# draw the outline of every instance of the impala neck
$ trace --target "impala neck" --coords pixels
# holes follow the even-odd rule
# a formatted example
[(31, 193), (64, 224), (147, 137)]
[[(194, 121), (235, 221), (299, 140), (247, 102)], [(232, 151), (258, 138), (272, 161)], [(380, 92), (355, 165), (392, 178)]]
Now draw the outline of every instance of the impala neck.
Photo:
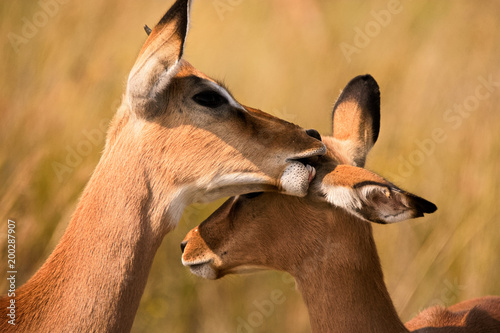
[[(312, 255), (313, 260), (305, 260), (298, 271), (294, 273), (300, 291), (308, 308), (313, 332), (378, 332), (382, 333), (401, 332), (408, 332), (399, 318), (397, 314), (385, 285), (379, 259), (369, 223), (350, 216), (346, 213), (342, 217), (352, 228), (342, 232), (332, 215), (331, 221), (322, 221), (321, 225), (326, 226), (330, 230), (325, 230), (320, 234), (329, 236), (327, 240), (322, 240), (324, 247), (320, 251), (320, 255)], [(339, 214), (335, 212), (337, 219)]]
[[(19, 328), (34, 322), (36, 327), (28, 327), (23, 331), (44, 332), (68, 332), (87, 331), (126, 332), (130, 330), (139, 304), (156, 251), (168, 229), (158, 229), (158, 222), (151, 221), (151, 216), (156, 215), (149, 210), (154, 202), (150, 187), (139, 164), (140, 153), (129, 150), (125, 161), (119, 149), (110, 149), (103, 156), (84, 192), (80, 202), (68, 227), (59, 244), (46, 262), (30, 281), (19, 290)], [(168, 199), (163, 208), (168, 211)], [(163, 221), (164, 226), (169, 223), (174, 221)]]

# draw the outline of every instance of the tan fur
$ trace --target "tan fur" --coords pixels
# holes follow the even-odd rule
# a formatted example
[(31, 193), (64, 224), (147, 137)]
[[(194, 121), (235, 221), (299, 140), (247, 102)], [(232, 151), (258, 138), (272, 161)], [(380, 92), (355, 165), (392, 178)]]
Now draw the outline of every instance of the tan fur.
[(370, 182), (377, 183), (386, 184), (386, 181), (380, 176), (368, 170), (364, 169), (353, 168), (352, 166), (346, 165), (338, 165), (335, 170), (329, 173), (324, 177), (323, 182), (331, 184), (335, 184), (338, 186), (350, 187), (353, 188), (357, 184), (364, 182)]
[[(354, 127), (348, 136), (345, 131), (334, 131), (334, 135), (342, 133), (341, 138), (333, 137), (324, 138), (329, 152), (317, 162), (318, 174), (311, 187), (312, 191), (304, 198), (291, 197), (274, 193), (264, 193), (254, 198), (243, 196), (230, 199), (205, 221), (187, 234), (183, 244), (183, 262), (195, 274), (212, 279), (258, 267), (282, 270), (290, 273), (295, 279), (308, 309), (312, 330), (317, 333), (338, 332), (368, 332), (391, 333), (408, 332), (398, 316), (383, 280), (383, 275), (370, 224), (365, 221), (371, 213), (358, 217), (343, 206), (334, 206), (328, 199), (330, 192), (342, 188), (352, 196), (356, 195), (355, 188), (365, 183), (376, 183), (387, 190), (386, 195), (363, 201), (359, 212), (368, 209), (372, 212), (391, 207), (404, 214), (404, 219), (433, 212), (436, 208), (429, 202), (396, 188), (381, 177), (367, 170), (351, 165), (343, 165), (338, 163), (364, 161), (366, 156), (358, 155), (360, 151), (368, 152), (374, 142), (362, 140), (372, 125), (350, 97), (347, 104), (340, 103), (344, 116), (333, 121), (346, 121), (362, 125)], [(491, 297), (461, 303), (448, 309), (430, 308), (408, 323), (408, 329), (420, 332), (500, 332), (500, 297)], [(370, 94), (370, 90), (364, 88), (355, 95), (358, 101)], [(350, 117), (346, 106), (353, 108)]]
[(248, 199), (242, 196), (230, 199), (212, 216), (188, 234), (185, 239), (186, 245), (182, 259), (185, 264), (207, 262), (213, 273), (204, 277), (219, 278), (228, 274), (243, 272), (246, 267), (261, 267), (287, 271), (294, 277), (308, 309), (313, 332), (404, 332), (404, 326), (399, 320), (383, 281), (383, 277), (369, 224), (339, 208), (334, 208), (319, 198), (319, 193), (312, 193), (303, 199), (269, 193), (264, 193), (256, 198)]
[[(383, 276), (370, 225), (366, 222), (322, 201), (313, 193), (304, 198), (297, 198), (271, 193), (265, 193), (251, 200), (242, 196), (230, 199), (212, 216), (190, 232), (185, 239), (186, 245), (183, 256), (184, 263), (197, 262), (209, 262), (212, 271), (211, 278), (219, 278), (228, 274), (243, 272), (246, 267), (261, 267), (286, 271), (294, 276), (308, 309), (313, 332), (407, 332), (397, 315), (384, 283)], [(406, 325), (409, 330), (417, 332), (444, 332), (448, 333), (471, 332), (500, 332), (500, 296), (471, 301), (464, 307), (457, 305), (448, 309), (434, 308), (427, 310)], [(426, 327), (442, 327), (439, 331)]]
[(7, 324), (6, 310), (7, 297), (0, 298), (0, 332), (127, 332), (131, 328), (155, 253), (164, 236), (175, 227), (185, 206), (197, 201), (206, 201), (256, 190), (283, 191), (280, 177), (294, 159), (317, 155), (325, 151), (323, 144), (310, 136), (301, 128), (260, 111), (241, 106), (234, 99), (215, 110), (196, 104), (191, 96), (208, 88), (229, 95), (225, 89), (178, 57), (182, 50), (183, 38), (179, 33), (179, 22), (186, 21), (188, 1), (178, 0), (170, 12), (170, 21), (161, 21), (146, 42), (132, 71), (123, 102), (111, 124), (102, 157), (83, 193), (72, 219), (60, 242), (45, 263), (33, 277), (16, 291), (16, 326)]
[(334, 123), (333, 132), (336, 138), (340, 140), (347, 140), (351, 138), (353, 133), (357, 132), (362, 128), (361, 119), (360, 117), (351, 117), (359, 111), (357, 102), (354, 100), (343, 102), (342, 106), (337, 109), (338, 112), (335, 114), (335, 118)]

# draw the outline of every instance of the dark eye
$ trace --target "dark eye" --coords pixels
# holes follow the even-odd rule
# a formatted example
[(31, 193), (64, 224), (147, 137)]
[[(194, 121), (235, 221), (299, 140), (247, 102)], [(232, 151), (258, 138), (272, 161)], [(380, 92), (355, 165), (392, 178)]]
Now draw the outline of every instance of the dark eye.
[(254, 193), (250, 193), (242, 195), (244, 197), (248, 199), (251, 199), (259, 196), (264, 193), (262, 192), (252, 192)]
[(216, 92), (215, 91), (207, 90), (194, 95), (192, 99), (197, 103), (202, 106), (212, 108), (216, 108), (228, 103), (227, 99)]

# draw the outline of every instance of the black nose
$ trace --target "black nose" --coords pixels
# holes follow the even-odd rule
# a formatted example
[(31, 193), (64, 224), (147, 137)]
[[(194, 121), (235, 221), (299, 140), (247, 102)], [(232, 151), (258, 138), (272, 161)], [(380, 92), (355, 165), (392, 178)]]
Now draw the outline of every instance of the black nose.
[(180, 245), (181, 251), (183, 254), (185, 249), (185, 248), (187, 244), (187, 241), (183, 241), (183, 243), (182, 241)]
[(320, 141), (321, 141), (321, 136), (318, 131), (317, 131), (314, 129), (310, 129), (306, 130), (306, 133), (310, 136)]

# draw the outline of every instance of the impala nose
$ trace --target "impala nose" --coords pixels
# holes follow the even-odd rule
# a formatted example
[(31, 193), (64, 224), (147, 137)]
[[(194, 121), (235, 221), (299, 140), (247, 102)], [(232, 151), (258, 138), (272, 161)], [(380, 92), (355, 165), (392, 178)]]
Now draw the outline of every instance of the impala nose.
[(321, 141), (321, 136), (317, 130), (313, 129), (309, 129), (305, 131), (307, 132), (306, 133), (310, 136), (320, 141)]
[(183, 241), (183, 243), (182, 241), (180, 245), (181, 251), (183, 254), (185, 249), (185, 248), (187, 244), (187, 241)]

